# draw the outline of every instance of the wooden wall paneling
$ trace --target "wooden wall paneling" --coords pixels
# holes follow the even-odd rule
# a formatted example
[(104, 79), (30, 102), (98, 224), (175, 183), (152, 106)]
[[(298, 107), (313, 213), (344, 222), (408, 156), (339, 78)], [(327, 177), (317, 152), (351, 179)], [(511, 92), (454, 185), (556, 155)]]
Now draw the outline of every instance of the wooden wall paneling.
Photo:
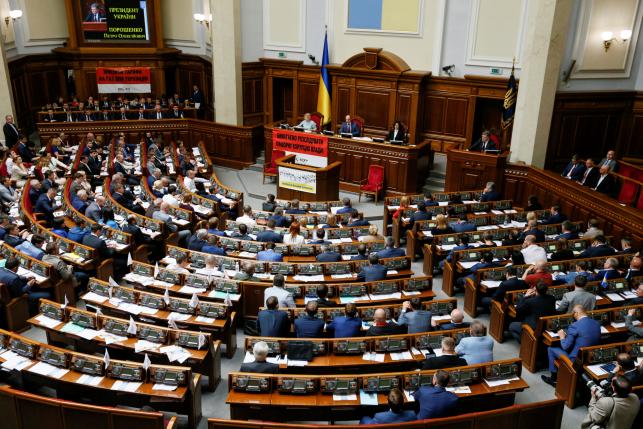
[(296, 114), (297, 118), (303, 116), (303, 113), (317, 111), (317, 105), (319, 85), (319, 81), (304, 81), (300, 80), (298, 83), (298, 101)]
[(386, 132), (390, 125), (389, 113), (391, 94), (387, 91), (379, 91), (361, 88), (356, 88), (355, 110), (354, 114), (362, 117), (365, 121), (365, 126), (371, 134), (375, 130)]
[(465, 98), (448, 97), (446, 100), (446, 105), (444, 117), (444, 122), (443, 133), (459, 137), (466, 137), (467, 124), (466, 120), (467, 118), (468, 100)]

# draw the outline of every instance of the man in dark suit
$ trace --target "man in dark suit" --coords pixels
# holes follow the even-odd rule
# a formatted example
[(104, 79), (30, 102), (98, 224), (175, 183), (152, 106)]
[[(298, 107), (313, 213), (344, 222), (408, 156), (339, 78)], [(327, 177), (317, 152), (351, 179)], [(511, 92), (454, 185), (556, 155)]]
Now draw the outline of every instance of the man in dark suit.
[(315, 232), (316, 239), (311, 241), (310, 240), (310, 244), (316, 244), (321, 245), (330, 244), (330, 242), (326, 240), (325, 241), (326, 230), (322, 228), (318, 228)]
[(426, 205), (423, 201), (417, 202), (417, 209), (410, 218), (409, 225), (409, 229), (413, 227), (414, 223), (418, 221), (431, 220), (432, 216), (426, 209)]
[(350, 115), (346, 115), (345, 120), (342, 124), (340, 128), (340, 134), (350, 134), (355, 137), (360, 136), (361, 132), (360, 128), (358, 124), (352, 120)]
[(317, 286), (315, 293), (316, 293), (316, 298), (313, 298), (316, 300), (318, 307), (323, 308), (334, 307), (335, 303), (327, 298), (329, 290), (328, 286), (324, 284), (321, 284)]
[(35, 206), (39, 198), (44, 192), (42, 188), (42, 183), (36, 179), (32, 179), (30, 182), (29, 197), (30, 202), (32, 207), (36, 207)]
[(48, 225), (52, 225), (54, 217), (54, 199), (58, 188), (51, 187), (44, 193), (39, 196), (34, 209), (34, 213), (42, 213)]
[(595, 165), (593, 159), (589, 158), (585, 162), (586, 169), (581, 178), (577, 183), (581, 185), (586, 186), (590, 188), (594, 188), (600, 176), (599, 169)]
[(290, 321), (287, 312), (278, 310), (278, 299), (272, 295), (266, 302), (266, 309), (259, 311), (257, 321), (257, 329), (262, 337), (287, 337), (290, 333)]
[(6, 123), (4, 124), (3, 129), (5, 140), (6, 146), (10, 149), (17, 144), (20, 138), (20, 133), (18, 129), (14, 123), (14, 119), (12, 115), (6, 115), (5, 119)]
[(454, 367), (467, 366), (467, 363), (465, 359), (458, 356), (455, 351), (455, 340), (451, 337), (443, 337), (441, 344), (442, 356), (428, 356), (421, 365), (421, 370), (430, 370), (450, 368)]
[(609, 280), (623, 277), (622, 275), (618, 270), (619, 263), (617, 258), (611, 257), (605, 260), (603, 269), (599, 270), (598, 273), (594, 274), (591, 279), (592, 281), (605, 280)]
[(382, 280), (386, 278), (387, 270), (386, 266), (379, 264), (379, 256), (373, 253), (368, 256), (369, 264), (370, 265), (362, 267), (361, 271), (357, 274), (357, 282), (366, 282)]
[(39, 299), (51, 299), (51, 294), (48, 292), (35, 290), (36, 280), (35, 278), (30, 279), (18, 275), (17, 273), (20, 263), (16, 258), (11, 257), (6, 260), (4, 267), (0, 268), (0, 283), (4, 284), (8, 289), (11, 297), (16, 298), (24, 294), (28, 294), (30, 314), (34, 314), (37, 313)]
[(269, 217), (268, 221), (272, 220), (275, 222), (275, 226), (278, 227), (282, 227), (286, 228), (290, 226), (290, 218), (285, 216), (283, 216), (284, 212), (283, 208), (279, 207), (277, 207), (273, 215)]
[(188, 249), (191, 250), (200, 252), (204, 246), (208, 244), (206, 240), (207, 236), (207, 229), (199, 229), (196, 233), (189, 238), (188, 243)]
[(458, 396), (453, 393), (446, 390), (450, 380), (450, 374), (443, 370), (438, 370), (433, 377), (432, 386), (421, 386), (418, 390), (412, 394), (419, 406), (419, 411), (417, 415), (418, 420), (446, 417), (455, 414), (458, 401)]
[(301, 316), (294, 321), (295, 331), (297, 338), (317, 338), (321, 337), (325, 324), (323, 320), (317, 317), (318, 306), (316, 301), (312, 300), (307, 303), (305, 309), (305, 313), (300, 315)]
[(436, 321), (432, 319), (432, 326), (440, 330), (448, 330), (461, 328), (465, 328), (470, 326), (470, 322), (464, 322), (464, 315), (462, 311), (458, 309), (453, 309), (450, 314), (451, 318), (451, 322), (438, 325)]
[(601, 256), (610, 256), (616, 253), (615, 249), (607, 244), (607, 239), (602, 235), (598, 235), (600, 236), (595, 237), (590, 247), (586, 248), (579, 256), (579, 258), (589, 258)]
[(527, 289), (530, 287), (523, 280), (517, 277), (517, 269), (512, 265), (505, 273), (506, 279), (500, 283), (491, 296), (482, 298), (481, 302), (483, 307), (490, 309), (491, 301), (495, 301), (501, 303), (503, 303), (507, 292), (516, 290)]
[(114, 191), (112, 195), (113, 199), (120, 205), (125, 208), (140, 215), (145, 215), (145, 210), (141, 204), (142, 202), (130, 191), (125, 189), (124, 185), (121, 183), (119, 183), (114, 186)]
[(333, 318), (331, 322), (327, 325), (326, 330), (331, 333), (336, 338), (354, 337), (361, 336), (362, 320), (357, 315), (357, 306), (353, 303), (348, 303), (345, 307), (345, 316), (337, 316)]
[(102, 229), (101, 225), (97, 224), (91, 224), (91, 233), (84, 236), (82, 242), (83, 245), (90, 247), (97, 250), (101, 258), (104, 259), (112, 258), (114, 255), (114, 251), (112, 248), (108, 248), (104, 240), (100, 238), (101, 229)]
[(277, 364), (266, 362), (269, 351), (268, 345), (265, 342), (261, 341), (254, 344), (253, 349), (254, 361), (241, 364), (240, 372), (258, 373), (277, 374), (279, 371), (279, 365)]
[(362, 243), (358, 245), (357, 250), (357, 255), (352, 256), (350, 260), (368, 260), (367, 251), (368, 250), (365, 244), (363, 243)]
[(338, 209), (336, 213), (339, 214), (343, 214), (352, 213), (355, 211), (352, 207), (352, 204), (350, 199), (346, 197), (342, 198), (343, 207)]
[(267, 194), (266, 199), (267, 200), (262, 203), (262, 211), (273, 212), (277, 206), (276, 202), (275, 201), (275, 195), (273, 194)]
[[(290, 206), (286, 209), (286, 214), (305, 214), (307, 210), (301, 209), (299, 207), (299, 201), (298, 199), (294, 199), (290, 202)], [(275, 213), (276, 215), (276, 210)]]
[(574, 225), (571, 221), (567, 220), (562, 222), (561, 229), (561, 234), (556, 237), (556, 240), (562, 239), (571, 240), (578, 239), (579, 237), (578, 233)]
[(316, 262), (340, 262), (342, 259), (340, 254), (336, 252), (331, 250), (331, 248), (325, 244), (321, 246), (321, 253), (316, 256)]
[(479, 201), (482, 202), (486, 202), (499, 201), (501, 198), (501, 193), (496, 190), (496, 186), (494, 182), (487, 182), (486, 186), (481, 195)]
[(536, 242), (542, 242), (546, 240), (546, 236), (543, 230), (538, 229), (538, 225), (537, 220), (533, 219), (529, 221), (525, 229), (520, 235), (518, 239), (521, 242), (523, 242), (527, 236), (531, 235), (535, 237)]
[(360, 219), (359, 211), (355, 210), (354, 209), (351, 213), (349, 221), (347, 225), (347, 227), (362, 227), (369, 226), (370, 224), (367, 220), (363, 219)]
[(92, 3), (90, 7), (90, 11), (87, 15), (85, 19), (85, 22), (101, 22), (105, 20), (105, 16), (104, 13), (100, 7), (101, 6), (97, 3)]
[(615, 159), (615, 151), (613, 150), (609, 150), (606, 155), (606, 157), (602, 159), (598, 165), (599, 167), (606, 166), (610, 172), (613, 172), (618, 171), (618, 164), (616, 160)]
[(41, 157), (35, 155), (29, 146), (29, 143), (27, 137), (22, 137), (18, 143), (18, 153), (22, 159), (23, 162), (30, 164)]
[(516, 306), (516, 321), (509, 323), (509, 331), (519, 344), (521, 340), (523, 323), (529, 325), (532, 329), (536, 329), (537, 322), (540, 317), (552, 315), (556, 313), (555, 307), (556, 303), (555, 297), (547, 294), (548, 286), (542, 282), (538, 282), (535, 289), (529, 289), (524, 296), (519, 301)]
[(154, 242), (150, 237), (143, 233), (139, 226), (136, 223), (136, 215), (128, 215), (127, 219), (127, 223), (122, 227), (123, 232), (125, 232), (131, 235), (136, 246), (143, 244), (151, 244)]
[(283, 255), (274, 251), (275, 243), (271, 242), (267, 242), (265, 246), (265, 250), (258, 252), (256, 260), (259, 261), (279, 262), (283, 261)]
[(275, 220), (269, 220), (266, 229), (258, 234), (257, 235), (256, 241), (263, 242), (281, 243), (283, 241), (283, 237), (279, 234), (274, 231), (274, 229), (276, 224)]
[(488, 150), (496, 150), (498, 149), (495, 144), (490, 138), (490, 132), (485, 129), (482, 133), (481, 138), (471, 145), (469, 149), (471, 151), (477, 151), (484, 152)]
[(610, 172), (609, 167), (606, 165), (601, 166), (599, 171), (600, 175), (598, 179), (595, 187), (592, 189), (603, 194), (610, 195), (613, 193), (614, 185), (614, 180), (613, 176), (609, 174)]
[(391, 258), (396, 257), (405, 256), (405, 250), (402, 248), (394, 248), (394, 242), (393, 237), (389, 236), (385, 240), (385, 249), (382, 250), (376, 253), (381, 258)]
[(193, 85), (193, 91), (191, 99), (194, 104), (197, 111), (197, 119), (203, 119), (205, 114), (205, 106), (203, 93), (202, 93), (197, 85)]
[(557, 377), (557, 368), (554, 361), (560, 356), (565, 354), (573, 363), (580, 348), (592, 346), (599, 344), (601, 337), (600, 323), (588, 316), (586, 311), (582, 305), (576, 305), (573, 309), (573, 316), (576, 321), (570, 325), (566, 333), (563, 329), (558, 331), (558, 335), (561, 340), (560, 347), (549, 347), (548, 351), (549, 369), (552, 376), (541, 375), (542, 380), (548, 384), (555, 386)]
[(383, 309), (379, 308), (375, 310), (373, 318), (373, 323), (370, 327), (366, 333), (366, 336), (380, 336), (401, 334), (406, 333), (406, 328), (398, 325), (392, 321), (387, 323), (386, 317), (386, 313)]
[(390, 409), (389, 411), (381, 412), (376, 413), (373, 417), (365, 416), (360, 420), (360, 425), (381, 424), (402, 423), (404, 422), (415, 421), (417, 417), (413, 410), (403, 410), (404, 400), (404, 395), (397, 387), (390, 390), (388, 397), (388, 402)]
[(561, 208), (557, 205), (553, 205), (550, 209), (550, 214), (549, 218), (543, 221), (542, 224), (556, 224), (561, 223), (567, 220), (567, 216), (562, 213), (561, 212)]
[(579, 181), (583, 176), (586, 168), (583, 162), (578, 158), (576, 154), (575, 154), (562, 172), (561, 176), (575, 181)]

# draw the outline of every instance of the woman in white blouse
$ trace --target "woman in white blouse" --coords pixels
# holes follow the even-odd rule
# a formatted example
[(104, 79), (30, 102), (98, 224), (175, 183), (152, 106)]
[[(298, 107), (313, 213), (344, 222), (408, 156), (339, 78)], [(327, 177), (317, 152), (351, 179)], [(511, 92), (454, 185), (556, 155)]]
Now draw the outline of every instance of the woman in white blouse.
[(16, 183), (16, 188), (21, 188), (25, 185), (28, 174), (28, 169), (23, 165), (21, 156), (15, 156), (14, 163), (11, 172), (11, 177)]
[(289, 232), (284, 235), (283, 242), (284, 244), (295, 245), (299, 245), (304, 243), (304, 237), (300, 233), (300, 224), (297, 222), (293, 222), (289, 228)]

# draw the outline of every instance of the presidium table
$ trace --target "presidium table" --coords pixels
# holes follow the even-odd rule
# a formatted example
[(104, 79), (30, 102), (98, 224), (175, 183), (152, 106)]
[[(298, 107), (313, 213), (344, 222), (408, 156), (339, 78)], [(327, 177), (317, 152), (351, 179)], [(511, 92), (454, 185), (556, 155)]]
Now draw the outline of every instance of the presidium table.
[[(320, 147), (325, 141), (327, 146), (327, 152), (320, 151), (319, 155), (327, 157), (328, 167), (340, 161), (339, 176), (339, 189), (354, 192), (358, 191), (360, 186), (368, 177), (369, 165), (383, 165), (385, 169), (385, 178), (384, 187), (388, 195), (398, 195), (416, 193), (420, 190), (429, 171), (430, 159), (430, 142), (422, 142), (415, 145), (402, 146), (375, 142), (369, 137), (343, 138), (338, 135), (329, 136), (281, 129), (277, 126), (264, 125), (264, 133), (266, 162), (271, 161), (273, 150), (283, 151), (288, 147), (274, 145), (275, 139), (295, 145), (300, 149), (305, 146), (307, 141), (317, 140)], [(297, 139), (299, 135), (303, 144), (298, 144)], [(294, 149), (286, 152), (296, 152)]]

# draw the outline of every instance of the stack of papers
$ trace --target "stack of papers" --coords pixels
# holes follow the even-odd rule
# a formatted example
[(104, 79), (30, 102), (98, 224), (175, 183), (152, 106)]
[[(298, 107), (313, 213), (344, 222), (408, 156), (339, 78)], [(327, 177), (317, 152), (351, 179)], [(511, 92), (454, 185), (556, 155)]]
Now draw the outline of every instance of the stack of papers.
[(472, 267), (479, 262), (477, 261), (473, 261), (465, 262), (463, 261), (458, 263), (465, 269), (468, 269)]
[(131, 382), (120, 380), (116, 380), (113, 385), (112, 384), (111, 390), (115, 390), (131, 392), (136, 392), (138, 389), (142, 384), (141, 382)]
[(354, 277), (354, 274), (350, 273), (346, 273), (348, 274), (337, 274), (331, 275), (331, 278), (334, 279), (350, 279)]
[(602, 368), (601, 367), (606, 364), (604, 363), (598, 363), (600, 364), (590, 365), (589, 364), (588, 369), (597, 376), (601, 376), (609, 374)]
[(108, 332), (104, 330), (101, 330), (97, 332), (103, 339), (107, 345), (118, 342), (122, 342), (127, 340), (127, 337), (123, 336), (116, 335)]
[(447, 387), (446, 390), (453, 393), (458, 394), (472, 394), (471, 390), (469, 386), (458, 386), (454, 387)]
[(135, 344), (135, 352), (138, 353), (145, 351), (154, 350), (160, 347), (160, 344), (151, 342), (146, 340), (138, 340)]
[(419, 291), (402, 291), (402, 295), (403, 294), (406, 296), (420, 295), (422, 293)]
[(256, 253), (249, 252), (245, 251), (241, 251), (238, 255), (239, 257), (244, 258), (252, 259), (256, 259), (257, 255)]
[(556, 338), (560, 336), (559, 335), (557, 332), (550, 331), (546, 331), (552, 338)]
[(370, 405), (374, 406), (378, 405), (378, 401), (377, 394), (375, 393), (368, 393), (361, 389), (360, 390), (360, 404), (363, 405)]
[(395, 293), (387, 294), (371, 294), (369, 295), (371, 300), (379, 300), (396, 299), (400, 299), (401, 297), (401, 293), (399, 292), (393, 292)]
[(103, 381), (104, 377), (100, 376), (93, 376), (85, 374), (83, 374), (75, 381), (78, 383), (86, 385), (97, 386)]
[(35, 318), (39, 323), (39, 324), (48, 328), (54, 328), (59, 325), (62, 322), (44, 315), (40, 315)]
[(123, 278), (127, 281), (145, 286), (151, 285), (154, 281), (154, 279), (149, 277), (133, 273), (127, 273)]
[(365, 301), (370, 300), (370, 296), (368, 295), (362, 295), (364, 296), (356, 297), (340, 297), (340, 303), (342, 304), (353, 303), (357, 301)]
[(511, 382), (519, 380), (519, 377), (514, 377), (512, 378), (495, 380), (491, 381), (484, 378), (484, 382), (490, 387), (495, 387), (503, 385), (507, 385), (511, 384)]
[(152, 390), (163, 391), (173, 391), (177, 389), (177, 386), (175, 385), (170, 385), (158, 383), (152, 386)]
[(391, 353), (390, 354), (391, 360), (395, 361), (404, 360), (411, 360), (414, 358), (413, 357), (409, 351), (403, 351), (405, 352)]
[(19, 371), (27, 367), (34, 362), (28, 358), (21, 356), (17, 354), (12, 351), (6, 351), (0, 355), (6, 361), (0, 365), (4, 368), (10, 370), (15, 370)]
[(353, 401), (357, 400), (357, 395), (355, 394), (349, 394), (345, 395), (333, 394), (333, 401)]
[(160, 287), (167, 288), (174, 286), (174, 284), (167, 282), (159, 280), (152, 280), (154, 281), (150, 284), (156, 287)]
[(197, 316), (195, 319), (196, 322), (211, 324), (215, 322), (215, 319), (210, 317), (202, 316)]
[(69, 372), (69, 369), (59, 368), (49, 364), (45, 362), (39, 362), (27, 370), (35, 373), (42, 375), (59, 379)]
[(308, 361), (302, 360), (293, 360), (287, 359), (287, 366), (300, 367), (306, 366), (308, 365)]
[(385, 354), (384, 353), (366, 352), (365, 354), (364, 352), (362, 359), (367, 361), (380, 362), (384, 362), (385, 358)]
[(617, 293), (607, 293), (605, 294), (612, 302), (616, 302), (623, 301), (626, 299)]
[(108, 300), (108, 297), (103, 296), (97, 294), (93, 292), (88, 292), (82, 297), (84, 300), (93, 302), (98, 303), (103, 303)]
[(309, 282), (323, 282), (324, 280), (324, 275), (296, 275), (292, 278), (296, 281)]
[(181, 293), (193, 295), (191, 294), (199, 294), (203, 293), (208, 289), (204, 288), (200, 288), (188, 286), (184, 286), (179, 289), (180, 294)]
[(496, 288), (500, 286), (501, 281), (486, 280), (482, 280), (480, 284), (488, 288)]
[(190, 314), (186, 314), (175, 312), (171, 312), (169, 316), (168, 315), (168, 320), (171, 319), (175, 320), (176, 321), (184, 321), (190, 318), (191, 316)]
[(182, 364), (191, 357), (191, 353), (185, 349), (179, 346), (174, 345), (162, 347), (158, 350), (162, 353), (165, 353), (167, 356), (169, 361), (172, 362), (176, 361)]

